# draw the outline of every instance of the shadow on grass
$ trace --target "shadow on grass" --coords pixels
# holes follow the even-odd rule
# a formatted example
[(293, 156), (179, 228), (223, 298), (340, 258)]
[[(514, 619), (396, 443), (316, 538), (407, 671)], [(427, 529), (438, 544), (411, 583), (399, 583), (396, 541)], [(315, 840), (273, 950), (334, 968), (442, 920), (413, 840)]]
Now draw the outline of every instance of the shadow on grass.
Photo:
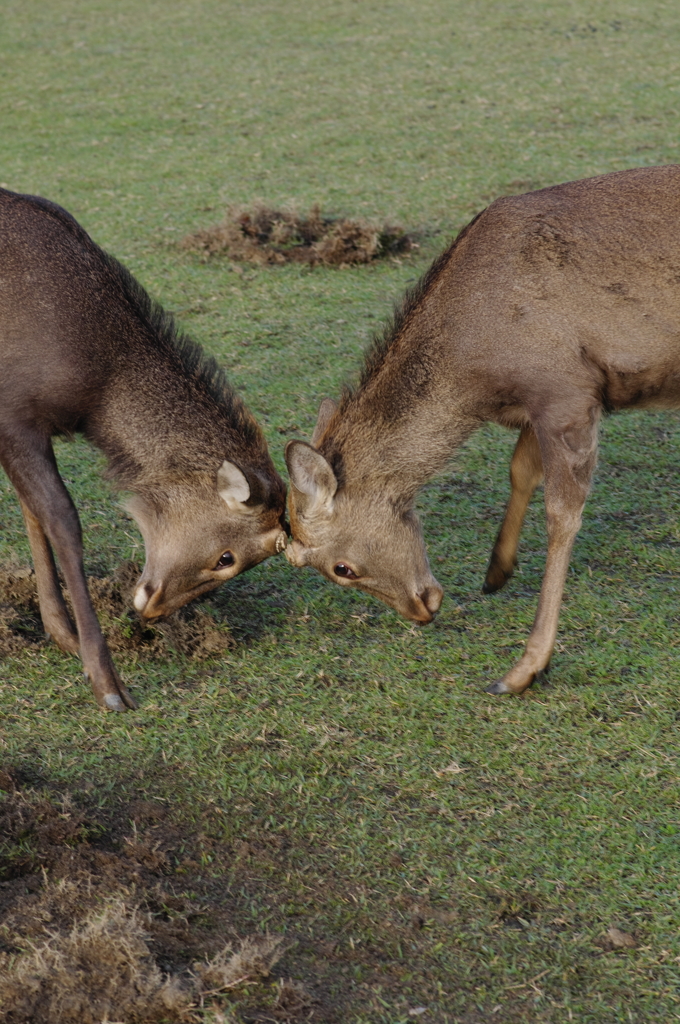
[(103, 1019), (154, 1022), (197, 1021), (196, 1008), (218, 1009), (225, 992), (244, 1005), (251, 1017), (284, 1020), (309, 1019), (314, 1000), (301, 983), (280, 978), (276, 986), (262, 984), (290, 944), (281, 936), (258, 930), (244, 936), (226, 891), (214, 887), (209, 894), (196, 876), (205, 845), (175, 821), (167, 799), (131, 799), (108, 803), (104, 810), (87, 791), (72, 793), (43, 779), (38, 789), (25, 787), (21, 770), (0, 771), (0, 903), (0, 1020), (9, 1024), (95, 1024)]

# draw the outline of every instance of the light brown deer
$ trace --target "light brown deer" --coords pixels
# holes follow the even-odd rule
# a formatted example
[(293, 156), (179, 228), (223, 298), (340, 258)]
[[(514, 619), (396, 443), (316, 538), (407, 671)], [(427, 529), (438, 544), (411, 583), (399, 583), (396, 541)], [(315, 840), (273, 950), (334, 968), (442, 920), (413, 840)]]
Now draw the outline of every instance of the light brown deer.
[(548, 540), (546, 567), (536, 617), (522, 658), (488, 690), (492, 693), (520, 693), (548, 667), (554, 644), (567, 568), (596, 461), (600, 413), (635, 408), (677, 408), (680, 403), (680, 166), (627, 170), (497, 200), (466, 227), (405, 300), (382, 338), (373, 343), (358, 388), (346, 391), (337, 408), (329, 399), (322, 404), (312, 443), (290, 442), (285, 452), (292, 484), (289, 500), (292, 539), (286, 553), (292, 565), (312, 565), (334, 582), (367, 590), (416, 622), (430, 622), (440, 606), (443, 591), (431, 574), (412, 502), (419, 488), (446, 463), (475, 428), (487, 420), (521, 430), (511, 466), (512, 495), (490, 561), (483, 590), (493, 592), (512, 575), (523, 518), (532, 493), (544, 477)]

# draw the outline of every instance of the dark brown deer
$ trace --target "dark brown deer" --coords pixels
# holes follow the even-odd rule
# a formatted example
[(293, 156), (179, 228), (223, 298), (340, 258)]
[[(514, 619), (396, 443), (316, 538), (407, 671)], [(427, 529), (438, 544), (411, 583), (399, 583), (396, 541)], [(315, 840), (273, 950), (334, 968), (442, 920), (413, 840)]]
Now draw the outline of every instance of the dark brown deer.
[(598, 428), (601, 412), (635, 408), (678, 408), (680, 396), (680, 166), (631, 170), (564, 184), (519, 196), (499, 199), (473, 220), (432, 266), (369, 354), (359, 387), (345, 393), (337, 408), (329, 401), (323, 402), (312, 443), (290, 442), (286, 454), (292, 485), (289, 501), (292, 537), (287, 553), (292, 565), (313, 565), (334, 582), (367, 590), (415, 621), (430, 622), (440, 605), (443, 592), (431, 574), (412, 503), (419, 488), (446, 463), (475, 428), (487, 420), (521, 430), (511, 467), (512, 494), (487, 572), (484, 591), (498, 590), (512, 574), (522, 522), (531, 494), (544, 477), (548, 540), (547, 563), (536, 617), (522, 659), (488, 689), (493, 693), (520, 693), (549, 666), (569, 559), (596, 462)]
[[(79, 653), (99, 705), (116, 711), (135, 706), (116, 671), (90, 601), (83, 566), (79, 517), (58, 472), (51, 437), (80, 432), (106, 454), (110, 478), (131, 495), (127, 506), (139, 524), (146, 546), (146, 564), (135, 593), (134, 605), (146, 620), (163, 616), (285, 547), (285, 488), (272, 463), (261, 430), (214, 363), (177, 331), (172, 321), (117, 261), (102, 251), (67, 212), (45, 199), (0, 191), (0, 460), (19, 496), (32, 551), (43, 625), (63, 651)], [(75, 629), (65, 606), (55, 566), (55, 553), (70, 593), (75, 619)]]

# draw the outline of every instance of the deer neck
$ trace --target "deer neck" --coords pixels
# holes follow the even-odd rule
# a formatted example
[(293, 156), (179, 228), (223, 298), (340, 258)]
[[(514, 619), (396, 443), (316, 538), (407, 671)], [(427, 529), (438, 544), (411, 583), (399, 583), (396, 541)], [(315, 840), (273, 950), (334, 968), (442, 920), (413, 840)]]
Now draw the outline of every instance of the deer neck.
[(134, 373), (117, 375), (114, 387), (108, 390), (97, 412), (88, 425), (87, 434), (109, 460), (109, 476), (116, 478), (122, 486), (137, 488), (159, 483), (176, 481), (203, 474), (212, 479), (225, 458), (270, 467), (264, 440), (256, 423), (235, 395), (232, 403), (219, 403), (189, 376), (168, 371), (161, 361), (155, 361), (147, 378), (143, 366), (135, 367)]
[(464, 412), (464, 406), (444, 380), (431, 387), (424, 387), (419, 395), (411, 380), (406, 385), (398, 378), (390, 380), (377, 379), (366, 384), (339, 411), (318, 447), (330, 463), (343, 485), (382, 493), (390, 501), (408, 503), (430, 478), (445, 467), (454, 453), (476, 426), (475, 420)]

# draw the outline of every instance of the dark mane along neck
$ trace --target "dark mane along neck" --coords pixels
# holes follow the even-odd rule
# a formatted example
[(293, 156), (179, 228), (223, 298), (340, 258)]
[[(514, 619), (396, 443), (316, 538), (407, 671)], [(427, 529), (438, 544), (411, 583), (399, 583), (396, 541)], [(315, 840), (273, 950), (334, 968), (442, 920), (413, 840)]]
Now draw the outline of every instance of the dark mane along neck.
[(270, 476), (273, 470), (262, 431), (215, 361), (181, 331), (171, 316), (146, 291), (124, 266), (88, 239), (118, 288), (124, 317), (119, 330), (125, 333), (123, 362), (105, 396), (102, 409), (89, 423), (85, 432), (102, 449), (109, 462), (108, 475), (125, 488), (138, 489), (163, 481), (178, 480), (201, 471), (213, 477), (225, 458), (240, 465), (250, 465)]
[(381, 332), (375, 335), (364, 355), (364, 363), (357, 386), (345, 385), (338, 409), (340, 415), (345, 413), (360, 400), (362, 394), (385, 369), (390, 355), (414, 319), (421, 311), (424, 303), (448, 264), (455, 250), (484, 211), (480, 211), (459, 233), (449, 246), (437, 256), (413, 288), (407, 289), (401, 301), (397, 303), (390, 318)]
[(151, 297), (126, 267), (108, 253), (100, 250), (111, 274), (115, 277), (131, 313), (147, 327), (146, 344), (157, 351), (160, 356), (171, 358), (201, 392), (220, 409), (222, 416), (243, 439), (245, 443), (259, 443), (262, 439), (260, 429), (227, 379), (225, 373), (212, 356), (208, 356), (201, 347), (187, 336), (176, 323), (172, 315)]
[(478, 214), (459, 234), (449, 247), (437, 257), (415, 287), (407, 291), (382, 333), (376, 336), (367, 351), (359, 383), (354, 387), (345, 387), (337, 410), (328, 423), (318, 443), (318, 448), (333, 468), (340, 483), (383, 487), (395, 499), (408, 503), (423, 483), (444, 466), (457, 446), (473, 429), (473, 422), (463, 414), (461, 398), (451, 386), (451, 366), (442, 371), (450, 355), (442, 329), (442, 279), (457, 254), (456, 250), (482, 214)]

